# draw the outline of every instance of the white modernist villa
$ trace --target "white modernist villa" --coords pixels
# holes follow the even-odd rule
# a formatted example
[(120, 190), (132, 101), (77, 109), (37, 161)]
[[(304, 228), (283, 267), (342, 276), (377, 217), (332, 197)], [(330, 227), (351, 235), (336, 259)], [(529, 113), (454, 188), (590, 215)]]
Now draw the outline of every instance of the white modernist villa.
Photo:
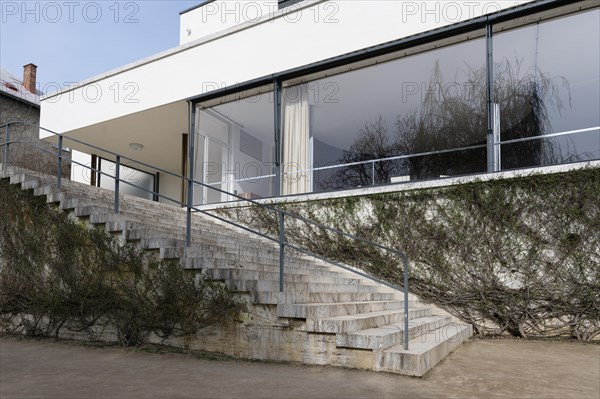
[[(531, 1), (424, 1), (380, 0), (228, 1), (206, 1), (180, 14), (180, 46), (106, 73), (41, 99), (41, 126), (113, 153), (70, 142), (64, 145), (84, 153), (103, 173), (115, 174), (115, 152), (140, 162), (122, 161), (121, 177), (128, 176), (147, 191), (129, 188), (131, 193), (152, 198), (150, 191), (159, 191), (154, 200), (183, 202), (188, 190), (184, 183), (167, 172), (183, 175), (246, 198), (267, 198), (373, 187), (394, 187), (419, 181), (600, 159), (600, 2), (596, 1), (547, 0)], [(225, 193), (194, 187), (193, 205), (217, 203), (231, 199)], [(114, 183), (95, 175), (89, 181), (105, 188)], [(73, 167), (74, 179), (82, 179), (81, 170)]]

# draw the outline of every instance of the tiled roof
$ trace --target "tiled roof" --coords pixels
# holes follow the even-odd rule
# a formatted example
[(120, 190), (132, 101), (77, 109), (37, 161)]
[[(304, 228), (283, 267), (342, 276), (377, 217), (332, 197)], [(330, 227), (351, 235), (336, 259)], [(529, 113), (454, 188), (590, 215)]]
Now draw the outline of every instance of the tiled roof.
[(43, 93), (36, 89), (36, 94), (32, 93), (24, 87), (22, 80), (18, 78), (5, 69), (0, 66), (0, 92), (5, 93), (9, 95), (20, 99), (38, 106), (40, 105), (40, 97)]

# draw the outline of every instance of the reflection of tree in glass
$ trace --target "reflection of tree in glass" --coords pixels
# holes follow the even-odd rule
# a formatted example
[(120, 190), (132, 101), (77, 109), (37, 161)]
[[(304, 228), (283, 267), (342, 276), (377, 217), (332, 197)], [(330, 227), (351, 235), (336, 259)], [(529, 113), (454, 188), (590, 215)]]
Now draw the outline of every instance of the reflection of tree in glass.
[[(495, 102), (500, 103), (501, 135), (503, 141), (543, 135), (552, 132), (550, 121), (550, 112), (562, 113), (566, 106), (571, 106), (570, 85), (564, 77), (551, 77), (537, 68), (531, 68), (521, 77), (522, 62), (518, 60), (513, 65), (505, 58), (498, 68), (495, 78)], [(561, 152), (556, 140), (536, 140), (502, 146), (502, 167), (507, 169), (541, 165), (558, 162)], [(565, 90), (566, 96), (561, 96), (561, 87)]]
[(395, 172), (393, 161), (387, 161), (360, 163), (366, 161), (391, 157), (397, 155), (397, 145), (390, 136), (385, 121), (381, 115), (374, 123), (366, 122), (364, 126), (360, 128), (357, 137), (349, 150), (345, 151), (341, 158), (336, 162), (340, 164), (355, 163), (359, 164), (349, 166), (337, 169), (335, 173), (329, 176), (321, 185), (325, 188), (332, 188), (337, 189), (341, 188), (371, 185), (375, 178), (375, 184), (384, 184), (389, 181)]
[[(395, 156), (429, 152), (487, 144), (487, 96), (485, 67), (474, 69), (467, 65), (465, 70), (456, 71), (466, 75), (466, 79), (460, 79), (465, 83), (448, 83), (444, 81), (438, 60), (431, 75), (423, 101), (417, 109), (407, 114), (397, 116), (395, 134), (390, 137), (385, 121), (381, 116), (373, 123), (367, 122), (359, 131), (355, 142), (338, 161), (340, 164), (366, 161)], [(534, 67), (521, 73), (522, 62), (517, 60), (513, 65), (506, 59), (495, 66), (495, 102), (500, 104), (502, 141), (542, 135), (551, 131), (549, 112), (561, 112), (570, 101), (570, 89), (567, 80), (561, 77), (551, 77)], [(339, 169), (322, 183), (323, 188), (330, 189), (389, 183), (393, 176), (410, 175), (412, 179), (417, 179), (482, 172), (487, 170), (486, 147), (384, 162), (370, 163), (349, 166)], [(501, 158), (503, 168), (509, 169), (557, 162), (560, 152), (558, 146), (546, 140), (535, 140), (503, 146)], [(561, 87), (568, 93), (565, 100), (561, 95)]]

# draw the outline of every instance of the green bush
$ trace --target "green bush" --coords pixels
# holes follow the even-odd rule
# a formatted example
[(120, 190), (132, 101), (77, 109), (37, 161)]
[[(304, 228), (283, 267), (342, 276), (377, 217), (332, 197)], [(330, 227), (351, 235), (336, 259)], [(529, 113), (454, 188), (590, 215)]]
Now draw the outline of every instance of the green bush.
[(43, 197), (36, 197), (0, 180), (0, 203), (3, 207), (0, 222), (0, 313), (3, 330), (34, 335), (59, 335), (62, 330), (86, 333), (112, 326), (122, 345), (136, 345), (145, 342), (152, 332), (162, 339), (194, 334), (207, 325), (236, 320), (245, 305), (221, 284), (208, 281), (193, 273), (180, 268), (178, 264), (157, 260), (134, 246), (122, 243), (98, 229), (91, 228), (70, 218), (67, 214), (46, 204)]

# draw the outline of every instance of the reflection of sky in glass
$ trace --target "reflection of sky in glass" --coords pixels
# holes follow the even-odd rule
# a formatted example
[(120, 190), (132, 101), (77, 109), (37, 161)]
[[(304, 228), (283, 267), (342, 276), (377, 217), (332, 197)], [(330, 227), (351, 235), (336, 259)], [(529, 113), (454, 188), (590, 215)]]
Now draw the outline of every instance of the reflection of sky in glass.
[(552, 111), (550, 117), (553, 132), (600, 126), (600, 11), (596, 10), (527, 27), (496, 35), (494, 41), (494, 53), (496, 63), (505, 57), (510, 61), (523, 60), (522, 71), (535, 66), (537, 53), (537, 65), (540, 70), (552, 77), (563, 77), (570, 83), (571, 107), (568, 100), (569, 90), (562, 88), (561, 97), (565, 102), (566, 107), (561, 114)]
[[(423, 101), (427, 92), (428, 84), (436, 62), (440, 59), (440, 67), (444, 81), (454, 83), (445, 87), (451, 92), (462, 91), (468, 75), (467, 71), (469, 66), (473, 69), (482, 68), (485, 64), (485, 40), (480, 39), (428, 52), (343, 74), (322, 79), (314, 83), (313, 92), (320, 89), (320, 95), (311, 97), (314, 113), (313, 134), (317, 139), (337, 148), (348, 148), (353, 143), (358, 131), (367, 122), (374, 122), (381, 115), (386, 122), (390, 134), (394, 133), (396, 117), (414, 111)], [(326, 103), (325, 86), (334, 84), (338, 91)]]
[(217, 113), (229, 119), (234, 121), (245, 129), (250, 134), (264, 142), (272, 142), (274, 137), (273, 118), (274, 109), (273, 102), (272, 93), (268, 92), (259, 95), (223, 104), (212, 108)]
[[(505, 58), (512, 62), (517, 59), (522, 61), (522, 72), (537, 66), (543, 73), (555, 78), (559, 84), (560, 96), (566, 107), (560, 112), (549, 106), (549, 116), (552, 132), (561, 132), (600, 126), (600, 11), (595, 10), (495, 35), (494, 43), (494, 54), (496, 64)], [(562, 157), (561, 162), (568, 162), (580, 160), (596, 159), (600, 158), (600, 131), (552, 139), (548, 141), (559, 147)], [(560, 77), (569, 82), (570, 89), (563, 87)]]

